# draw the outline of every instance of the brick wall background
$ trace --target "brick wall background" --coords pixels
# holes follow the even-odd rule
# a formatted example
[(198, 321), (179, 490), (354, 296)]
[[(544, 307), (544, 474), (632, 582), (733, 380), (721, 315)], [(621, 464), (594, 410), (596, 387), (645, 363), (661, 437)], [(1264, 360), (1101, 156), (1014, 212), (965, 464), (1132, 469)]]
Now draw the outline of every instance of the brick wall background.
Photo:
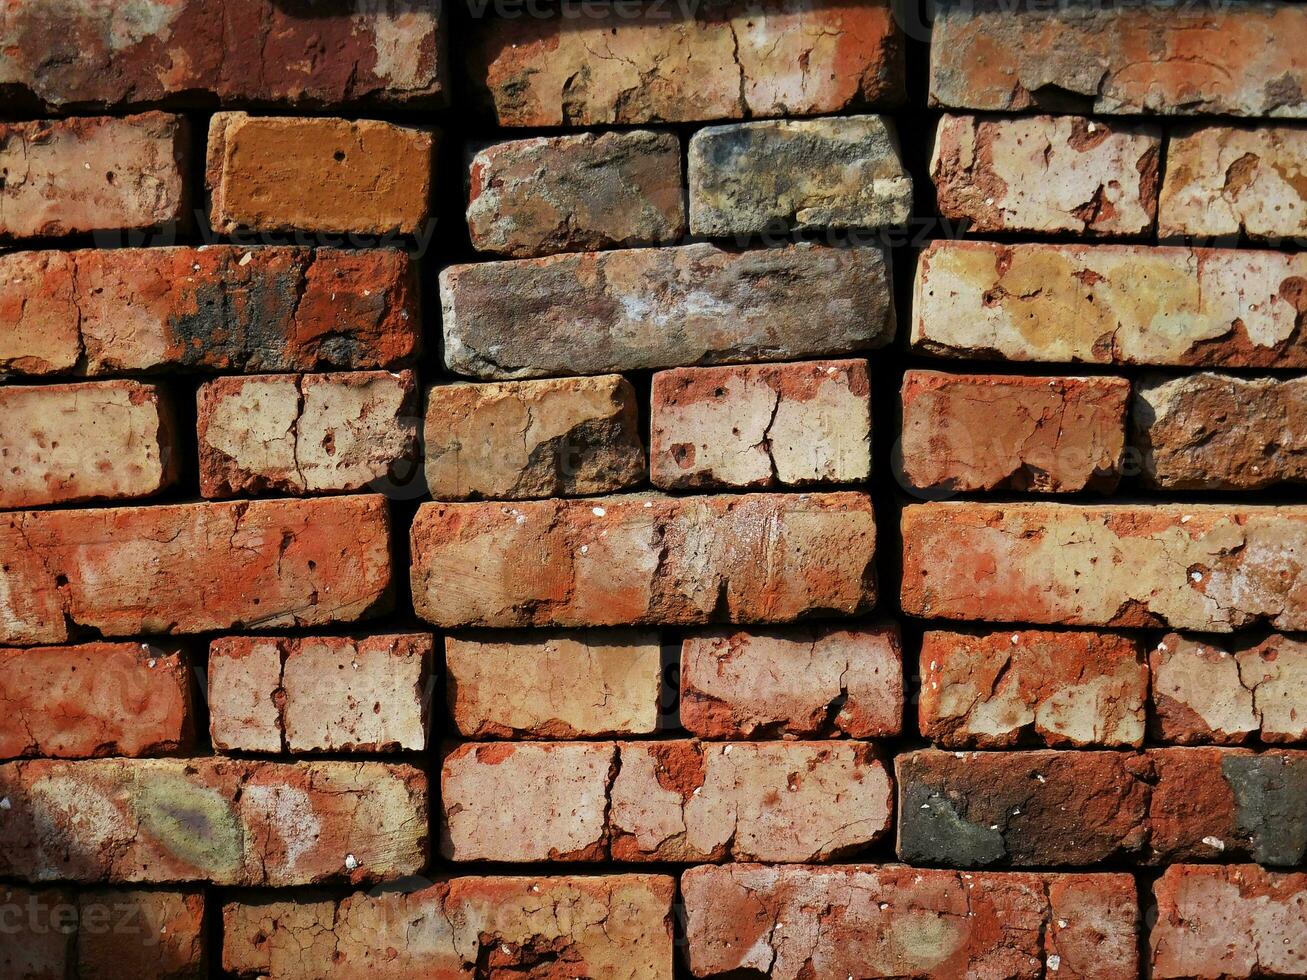
[(0, 977), (546, 978), (1307, 977), (1307, 260), (1307, 7), (1284, 2), (1009, 3), (955, 0), (471, 0), (452, 8), (424, 0), (8, 0), (0, 20)]

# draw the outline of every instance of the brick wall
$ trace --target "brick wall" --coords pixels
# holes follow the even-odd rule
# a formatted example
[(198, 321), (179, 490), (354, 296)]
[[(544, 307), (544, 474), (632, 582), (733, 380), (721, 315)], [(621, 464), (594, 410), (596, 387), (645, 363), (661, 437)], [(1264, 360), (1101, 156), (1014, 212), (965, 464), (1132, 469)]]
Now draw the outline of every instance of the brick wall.
[(536, 978), (1238, 978), (1307, 976), (1307, 259), (1307, 5), (1266, 2), (1037, 3), (1032, 0), (494, 0), (446, 5), (434, 0), (12, 0), (0, 4), (0, 978)]

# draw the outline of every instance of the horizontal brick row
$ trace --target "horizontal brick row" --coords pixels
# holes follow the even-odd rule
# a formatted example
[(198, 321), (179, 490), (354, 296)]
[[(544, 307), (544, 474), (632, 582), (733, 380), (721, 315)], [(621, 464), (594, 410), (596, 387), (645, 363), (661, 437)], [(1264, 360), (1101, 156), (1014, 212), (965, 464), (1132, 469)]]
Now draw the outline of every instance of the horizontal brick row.
[(1293, 867), (1307, 855), (1307, 815), (1300, 805), (1307, 788), (1307, 752), (1283, 750), (1256, 753), (1243, 749), (1203, 748), (1157, 748), (1138, 753), (1101, 751), (948, 752), (930, 749), (900, 754), (894, 759), (898, 789), (897, 852), (901, 861), (967, 868), (1002, 866), (1083, 866), (1112, 861), (1164, 864), (1192, 860), (1251, 860), (1264, 865)]
[(881, 838), (890, 826), (893, 797), (892, 779), (870, 745), (858, 742), (704, 742), (703, 741), (467, 743), (446, 754), (441, 772), (441, 852), (453, 861), (499, 860), (513, 862), (566, 861), (826, 861), (861, 850)]
[(869, 498), (859, 492), (812, 494), (754, 494), (676, 498), (639, 494), (576, 500), (499, 503), (427, 503), (420, 506), (410, 530), (412, 592), (415, 612), (424, 620), (445, 628), (480, 627), (647, 625), (722, 622), (780, 622), (815, 615), (853, 615), (867, 611), (875, 604), (875, 524)]
[(288, 763), (195, 758), (136, 760), (38, 760), (0, 764), (0, 800), (4, 801), (0, 830), (0, 875), (25, 881), (130, 882), (166, 883), (204, 881), (216, 884), (279, 887), (327, 881), (376, 882), (418, 873), (427, 860), (427, 788), (425, 775), (411, 766), (373, 762)]
[(299, 371), (393, 367), (412, 358), (419, 348), (420, 326), (415, 271), (406, 253), (389, 249), (348, 251), (332, 248), (212, 246), (205, 247), (19, 252), (0, 255), (0, 371), (29, 375), (72, 373), (92, 375), (157, 370)]

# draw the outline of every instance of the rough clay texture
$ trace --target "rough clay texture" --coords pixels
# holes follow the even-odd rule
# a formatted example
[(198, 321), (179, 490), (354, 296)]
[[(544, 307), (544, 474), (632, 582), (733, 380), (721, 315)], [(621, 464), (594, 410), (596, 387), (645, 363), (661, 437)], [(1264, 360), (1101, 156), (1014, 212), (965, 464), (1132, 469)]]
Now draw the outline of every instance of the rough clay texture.
[(1168, 868), (1151, 889), (1157, 906), (1157, 920), (1149, 935), (1150, 975), (1158, 980), (1234, 980), (1258, 977), (1292, 977), (1307, 974), (1307, 952), (1302, 937), (1307, 934), (1307, 874), (1271, 873), (1255, 865), (1213, 866), (1177, 865)]
[(888, 0), (851, 4), (812, 3), (808, 0), (768, 0), (746, 7), (716, 0), (684, 14), (669, 7), (594, 7), (584, 16), (562, 16), (548, 7), (541, 16), (484, 17), (477, 21), (467, 66), (471, 89), (501, 126), (587, 126), (833, 113), (867, 105), (892, 106), (903, 100), (903, 41)]
[(917, 489), (959, 491), (1008, 490), (1037, 492), (1112, 491), (1120, 480), (1130, 382), (1123, 378), (1030, 377), (995, 375), (958, 375), (929, 371), (907, 371), (901, 392), (902, 424), (900, 444), (902, 475)]
[(175, 649), (134, 643), (92, 643), (67, 647), (0, 648), (0, 703), (5, 707), (0, 719), (0, 760), (21, 757), (82, 758), (101, 756), (144, 756), (170, 753), (190, 748), (193, 741), (192, 695), (187, 660)]
[(131, 499), (153, 495), (172, 483), (179, 469), (172, 406), (162, 388), (129, 380), (25, 387), (0, 387), (0, 508), (19, 508), (100, 500)]
[(418, 616), (443, 628), (482, 627), (652, 625), (721, 622), (780, 622), (815, 615), (854, 615), (875, 605), (875, 530), (870, 499), (859, 492), (792, 495), (755, 494), (676, 498), (639, 494), (580, 501), (420, 505), (411, 532), (413, 602)]
[(428, 634), (377, 635), (356, 640), (344, 637), (277, 638), (273, 637), (228, 637), (212, 641), (208, 662), (209, 734), (218, 751), (375, 753), (401, 750), (420, 751), (426, 747), (429, 721), (429, 681), (433, 665), (433, 642)]
[(1237, 238), (1241, 233), (1255, 240), (1282, 246), (1307, 235), (1307, 129), (1285, 127), (1232, 128), (1209, 126), (1174, 131), (1168, 142), (1166, 169), (1159, 210), (1159, 234), (1164, 236)]
[(921, 695), (919, 706), (920, 732), (937, 746), (948, 748), (1011, 748), (1025, 742), (1056, 747), (1122, 747), (1143, 745), (1149, 676), (1135, 640), (1116, 634), (1085, 632), (1017, 631), (974, 634), (933, 630), (923, 634), (920, 657)]
[(1156, 736), (1162, 741), (1183, 744), (1241, 744), (1257, 739), (1271, 743), (1307, 743), (1307, 710), (1303, 706), (1307, 697), (1307, 643), (1290, 637), (1272, 636), (1262, 641), (1216, 646), (1176, 634), (1169, 634), (1149, 653)]
[(849, 629), (831, 628), (714, 631), (688, 636), (681, 645), (680, 723), (695, 736), (712, 739), (837, 738), (879, 738), (897, 736), (902, 729), (903, 679), (901, 646), (897, 626), (884, 625)]
[(1307, 483), (1307, 378), (1249, 378), (1205, 372), (1176, 378), (1146, 377), (1136, 383), (1132, 414), (1135, 444), (1140, 448), (1144, 477), (1152, 486), (1177, 490), (1249, 490), (1284, 482)]
[(390, 582), (389, 521), (383, 498), (374, 495), (303, 501), (288, 500), (170, 505), (150, 508), (11, 512), (0, 517), (0, 643), (65, 643), (79, 629), (97, 630), (103, 636), (199, 632), (233, 628), (251, 629), (314, 625), (355, 620), (386, 605)]
[(390, 891), (303, 902), (274, 899), (232, 902), (223, 907), (223, 969), (245, 976), (304, 977), (339, 980), (377, 974), (392, 978), (465, 977), (487, 969), (492, 976), (552, 977), (577, 976), (623, 980), (671, 980), (673, 973), (672, 907), (676, 880), (666, 875), (620, 874), (615, 875), (527, 877), (506, 875), (459, 877), (415, 891)]
[(1307, 54), (1299, 42), (1307, 28), (1307, 9), (1287, 0), (1223, 7), (1194, 6), (1157, 1), (1126, 5), (1014, 4), (988, 0), (946, 0), (937, 6), (931, 46), (930, 96), (932, 104), (981, 110), (1018, 111), (1035, 108), (1058, 112), (1185, 115), (1210, 114), (1307, 118), (1307, 97), (1300, 82), (1307, 71)]
[(708, 236), (743, 236), (792, 230), (835, 228), (878, 228), (907, 224), (912, 208), (913, 185), (900, 160), (898, 141), (892, 123), (879, 116), (855, 116), (831, 119), (762, 121), (703, 128), (690, 139), (688, 161), (690, 229), (694, 234)]
[(0, 764), (0, 797), (10, 801), (0, 825), (0, 874), (28, 881), (56, 880), (171, 883), (199, 880), (225, 885), (285, 887), (331, 881), (365, 884), (419, 871), (426, 862), (427, 808), (425, 775), (411, 766), (373, 762), (317, 762), (300, 764), (196, 758), (145, 760), (32, 761)]
[(869, 478), (871, 462), (871, 397), (866, 360), (840, 360), (789, 364), (676, 369), (657, 373), (652, 381), (650, 436), (650, 480), (661, 489), (751, 488), (861, 482)]
[(643, 481), (646, 467), (636, 391), (620, 374), (594, 377), (441, 385), (427, 392), (424, 433), (426, 479), (433, 498), (440, 500), (492, 499), (524, 499), (587, 495), (622, 491)]
[(305, 494), (383, 488), (388, 480), (405, 476), (417, 456), (417, 388), (414, 373), (406, 370), (306, 375), (270, 375), (220, 378), (199, 388), (197, 429), (201, 494), (208, 499), (262, 493)]
[(805, 243), (771, 249), (727, 251), (705, 243), (671, 248), (573, 254), (539, 259), (451, 266), (440, 273), (445, 366), (454, 373), (490, 379), (586, 374), (681, 366), (837, 356), (887, 344), (893, 335), (893, 313), (884, 251), (875, 247), (831, 248)]
[(943, 357), (1023, 361), (1290, 368), (1307, 368), (1307, 259), (1303, 255), (1264, 251), (1165, 247), (1004, 244), (950, 241), (933, 243), (918, 260), (911, 327), (911, 342), (918, 351)]
[[(75, 108), (105, 108), (157, 103), (192, 104), (212, 96), (227, 102), (333, 106), (341, 104), (430, 105), (444, 102), (447, 93), (446, 54), (439, 5), (414, 4), (368, 7), (331, 0), (306, 10), (274, 0), (145, 0), (130, 5), (69, 3), (63, 0), (15, 0), (0, 11), (0, 91), (18, 102), (62, 112)], [(249, 42), (237, 45), (223, 40), (240, 37)]]
[[(908, 614), (926, 617), (1067, 625), (1174, 628), (1221, 632), (1263, 623), (1282, 630), (1307, 630), (1307, 509), (1295, 506), (1233, 508), (1223, 505), (1102, 505), (937, 503), (907, 506), (902, 515), (903, 559), (902, 604)], [(947, 564), (936, 560), (942, 553), (951, 556)]]
[(418, 352), (420, 332), (416, 273), (407, 255), (396, 248), (349, 251), (332, 248), (215, 245), (201, 248), (179, 247), (20, 252), (0, 256), (0, 371), (29, 375), (73, 373), (91, 375), (153, 370), (294, 371), (388, 367), (405, 362)]
[(240, 112), (215, 114), (210, 122), (206, 177), (212, 226), (222, 232), (295, 230), (382, 235), (419, 233), (432, 217), (430, 202), (436, 143), (430, 131), (373, 120), (310, 119), (290, 117), (254, 117)]
[(967, 976), (1039, 980), (1045, 976), (1129, 980), (1137, 977), (1136, 886), (1129, 874), (1082, 874), (974, 873), (868, 865), (816, 868), (790, 866), (728, 865), (694, 868), (682, 875), (682, 893), (686, 904), (690, 972), (697, 977), (729, 976), (754, 971), (777, 980), (803, 980), (808, 977), (904, 977), (938, 980)]
[(478, 152), (471, 162), (466, 219), (473, 246), (482, 251), (520, 258), (560, 253), (673, 242), (687, 233), (680, 142), (674, 132), (638, 131), (541, 137), (496, 144)]
[(944, 115), (939, 124), (930, 167), (940, 213), (950, 220), (965, 221), (969, 232), (1075, 233), (1090, 236), (1137, 236), (1151, 229), (1156, 216), (1161, 134), (1157, 126), (1108, 124), (1078, 117), (1038, 116), (1015, 119)]
[[(659, 728), (662, 679), (661, 645), (657, 633), (629, 630), (581, 632), (553, 635), (528, 632), (450, 636), (445, 639), (445, 665), (450, 713), (459, 733), (468, 738), (557, 739), (652, 734)], [(505, 685), (504, 678), (512, 676), (515, 682)]]
[[(155, 111), (122, 118), (84, 118), (0, 124), (0, 241), (106, 231), (155, 229), (176, 222), (188, 226), (191, 216), (184, 172), (188, 162), (190, 134), (184, 118)], [(3, 80), (4, 63), (0, 61), (0, 84)]]

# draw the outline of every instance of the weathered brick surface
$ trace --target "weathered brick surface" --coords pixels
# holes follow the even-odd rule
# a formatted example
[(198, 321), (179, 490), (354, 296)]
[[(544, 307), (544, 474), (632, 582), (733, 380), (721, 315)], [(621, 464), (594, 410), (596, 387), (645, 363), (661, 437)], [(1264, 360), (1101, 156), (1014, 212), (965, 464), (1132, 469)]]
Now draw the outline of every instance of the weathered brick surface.
[(1298, 83), (1307, 69), (1307, 56), (1298, 42), (1307, 28), (1307, 10), (1287, 0), (1225, 7), (1179, 5), (1161, 0), (1129, 5), (1015, 4), (985, 0), (945, 0), (936, 11), (931, 49), (931, 101), (935, 104), (984, 110), (1017, 111), (1032, 108), (1129, 114), (1180, 114), (1201, 113), (1302, 118), (1307, 115), (1307, 98)]
[(0, 702), (6, 707), (0, 718), (0, 759), (33, 756), (64, 758), (153, 755), (189, 749), (194, 739), (189, 662), (173, 648), (160, 648), (140, 643), (91, 643), (77, 646), (24, 649), (0, 648)]
[[(1165, 236), (1236, 236), (1244, 234), (1255, 240), (1303, 239), (1307, 234), (1307, 164), (1307, 129), (1284, 127), (1231, 128), (1205, 125), (1172, 132), (1168, 142), (1166, 169), (1159, 210), (1159, 234)], [(1307, 20), (1302, 21), (1302, 30), (1307, 33)]]
[(1135, 442), (1142, 451), (1143, 476), (1151, 485), (1171, 489), (1255, 489), (1284, 481), (1307, 482), (1307, 378), (1248, 378), (1205, 372), (1174, 378), (1145, 378), (1136, 383), (1132, 414)]
[(1156, 217), (1161, 131), (1152, 125), (1107, 124), (1080, 117), (1038, 116), (1015, 119), (944, 115), (939, 124), (930, 167), (939, 210), (947, 218), (966, 221), (969, 230), (979, 232), (1072, 232), (1089, 236), (1135, 236), (1149, 231)]
[(1131, 753), (1099, 751), (1069, 752), (1052, 751), (955, 753), (928, 749), (899, 754), (895, 760), (898, 795), (898, 857), (905, 862), (945, 864), (953, 867), (1090, 865), (1100, 862), (1139, 859), (1149, 839), (1150, 766), (1147, 757)]
[(621, 735), (646, 735), (658, 731), (662, 680), (661, 647), (657, 633), (638, 631), (599, 631), (549, 635), (526, 632), (445, 638), (445, 662), (450, 712), (458, 732), (469, 738), (558, 739)]
[(871, 394), (866, 360), (841, 360), (787, 364), (675, 369), (655, 374), (652, 384), (650, 434), (650, 481), (662, 489), (747, 488), (862, 482), (871, 471)]
[(642, 130), (534, 138), (495, 144), (478, 152), (471, 162), (466, 221), (474, 248), (518, 258), (674, 241), (687, 233), (680, 144), (675, 133)]
[(818, 738), (823, 737), (877, 738), (898, 735), (902, 729), (903, 679), (901, 642), (895, 625), (865, 627), (714, 631), (687, 637), (682, 643), (680, 685), (680, 723), (695, 736), (714, 739)]
[[(0, 90), (21, 105), (28, 101), (52, 111), (163, 103), (193, 104), (214, 96), (226, 103), (274, 103), (313, 106), (361, 103), (391, 105), (438, 103), (447, 93), (445, 40), (439, 5), (364, 6), (332, 0), (305, 9), (270, 0), (216, 3), (211, 0), (153, 0), (125, 11), (115, 4), (69, 4), (60, 0), (13, 0), (0, 13)], [(258, 43), (229, 44), (231, 38), (257, 39)]]
[(544, 498), (605, 493), (626, 489), (643, 481), (646, 469), (636, 391), (620, 374), (594, 377), (443, 385), (428, 389), (425, 413), (425, 466), (427, 483), (433, 497), (439, 500)]
[(0, 765), (0, 799), (9, 800), (0, 823), (0, 874), (24, 880), (159, 882), (209, 881), (226, 885), (290, 886), (333, 880), (366, 883), (418, 872), (426, 862), (426, 776), (411, 766), (368, 762), (319, 762), (299, 764), (195, 758), (158, 760), (38, 760)]
[(911, 486), (921, 489), (973, 491), (1006, 489), (1037, 492), (1112, 491), (1120, 480), (1130, 382), (1123, 378), (1032, 377), (996, 375), (959, 375), (928, 371), (907, 371), (901, 391), (902, 414), (901, 453), (903, 475)]
[(413, 601), (417, 615), (442, 627), (599, 626), (785, 621), (810, 615), (855, 614), (868, 610), (875, 602), (874, 564), (875, 530), (870, 500), (862, 493), (844, 492), (796, 495), (753, 494), (679, 498), (645, 495), (503, 504), (422, 504), (411, 528)]
[(340, 899), (258, 900), (227, 903), (223, 910), (223, 967), (234, 974), (337, 979), (379, 973), (387, 977), (472, 976), (479, 970), (535, 978), (568, 975), (625, 980), (669, 980), (673, 975), (672, 906), (676, 880), (662, 875), (622, 874), (618, 875), (527, 877), (516, 876), (458, 877), (412, 892), (389, 891)]
[(1262, 865), (1289, 867), (1300, 865), (1307, 856), (1307, 810), (1302, 805), (1307, 796), (1307, 752), (1279, 750), (1256, 753), (1243, 749), (1213, 748), (1171, 748), (1149, 750), (1147, 756), (1153, 783), (1149, 815), (1148, 861), (1162, 865), (1184, 861), (1250, 860)]
[(1135, 640), (1117, 634), (1020, 630), (979, 634), (928, 630), (922, 638), (920, 665), (922, 683), (919, 716), (921, 735), (944, 748), (1008, 748), (1027, 741), (1058, 747), (1140, 746), (1144, 738), (1149, 676)]
[(0, 370), (35, 375), (61, 373), (100, 374), (168, 368), (227, 370), (255, 372), (389, 367), (410, 359), (418, 351), (420, 326), (415, 273), (407, 255), (394, 249), (352, 251), (275, 246), (250, 247), (219, 245), (200, 248), (176, 247), (137, 249), (19, 252), (0, 256)]
[(843, 355), (887, 344), (893, 335), (892, 301), (888, 285), (885, 252), (875, 247), (830, 248), (806, 243), (732, 253), (705, 243), (658, 249), (638, 249), (448, 267), (440, 273), (446, 367), (455, 373), (490, 379), (582, 374), (691, 365)]
[(809, 120), (771, 120), (703, 128), (690, 139), (688, 162), (690, 228), (696, 235), (715, 236), (749, 235), (800, 229), (845, 228), (877, 228), (906, 224), (911, 213), (913, 185), (899, 157), (898, 141), (892, 123), (877, 115)]
[(0, 643), (62, 643), (83, 628), (107, 636), (312, 625), (358, 619), (386, 603), (390, 581), (389, 530), (385, 499), (375, 495), (331, 499), (182, 504), (146, 508), (11, 512), (0, 517)]
[(800, 980), (805, 977), (883, 976), (920, 978), (993, 977), (1033, 980), (1046, 976), (1130, 980), (1138, 976), (1136, 886), (1129, 874), (1080, 874), (973, 873), (868, 865), (836, 867), (730, 865), (692, 868), (681, 876), (686, 905), (690, 972), (697, 977), (731, 976), (736, 971), (756, 971), (778, 980)]
[(428, 634), (397, 634), (354, 639), (343, 637), (280, 638), (230, 637), (215, 640), (209, 650), (208, 689), (210, 732), (214, 748), (220, 751), (370, 753), (401, 750), (423, 750), (427, 740), (433, 644)]
[(902, 512), (903, 562), (902, 603), (907, 614), (927, 617), (1092, 626), (1156, 626), (1222, 632), (1263, 623), (1282, 630), (1307, 630), (1307, 509), (1295, 506), (1232, 507), (1224, 505), (1101, 505), (939, 503), (909, 506)]
[(254, 117), (241, 112), (215, 113), (210, 122), (206, 177), (212, 226), (225, 233), (245, 229), (260, 231), (304, 230), (320, 232), (382, 235), (419, 233), (432, 217), (430, 197), (435, 155), (435, 138), (431, 131), (373, 120), (314, 119), (289, 117)]
[(184, 118), (155, 111), (122, 118), (91, 118), (0, 123), (0, 241), (115, 230), (143, 230), (190, 222), (187, 180), (190, 131)]
[(1251, 864), (1225, 867), (1178, 865), (1168, 868), (1152, 887), (1158, 915), (1149, 935), (1149, 974), (1157, 980), (1275, 977), (1307, 975), (1307, 950), (1301, 939), (1307, 932), (1307, 874), (1273, 873)]
[(201, 495), (210, 498), (262, 493), (301, 494), (363, 490), (407, 477), (418, 450), (417, 388), (414, 374), (408, 370), (306, 375), (273, 375), (219, 378), (199, 388), (197, 429)]
[(176, 980), (206, 976), (204, 917), (205, 899), (200, 892), (95, 889), (77, 892), (64, 888), (30, 888), (7, 886), (0, 889), (0, 917), (6, 942), (0, 944), (0, 974), (20, 980), (63, 980), (71, 975), (90, 980), (114, 980), (126, 976), (148, 980)]
[(1299, 326), (1307, 309), (1307, 261), (1302, 255), (1260, 251), (1163, 247), (937, 242), (919, 258), (912, 316), (912, 343), (918, 350), (938, 356), (1027, 361), (1307, 368), (1307, 336)]
[(128, 499), (153, 495), (171, 483), (179, 471), (172, 406), (162, 388), (128, 380), (61, 385), (0, 387), (0, 508), (18, 508), (98, 500)]
[(562, 16), (548, 8), (543, 15), (479, 19), (467, 62), (472, 89), (501, 126), (584, 126), (830, 113), (866, 105), (894, 105), (903, 98), (902, 38), (887, 0), (847, 5), (810, 4), (801, 0), (769, 0), (752, 6), (727, 1), (682, 14), (667, 8), (598, 6), (583, 16)]

